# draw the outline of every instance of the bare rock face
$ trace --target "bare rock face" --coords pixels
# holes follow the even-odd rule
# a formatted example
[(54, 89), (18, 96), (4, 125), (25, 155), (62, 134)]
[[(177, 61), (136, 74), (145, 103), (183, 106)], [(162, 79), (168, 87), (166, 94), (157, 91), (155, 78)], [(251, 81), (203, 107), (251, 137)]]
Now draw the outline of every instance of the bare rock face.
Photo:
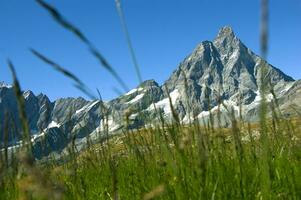
[[(230, 26), (222, 27), (214, 41), (205, 41), (201, 43), (183, 60), (165, 83), (161, 86), (153, 80), (144, 81), (136, 88), (121, 96), (108, 102), (94, 101), (88, 101), (82, 98), (69, 98), (59, 99), (51, 103), (47, 96), (42, 94), (36, 96), (30, 91), (26, 91), (23, 95), (25, 100), (27, 116), (32, 133), (32, 140), (34, 144), (34, 152), (37, 158), (41, 158), (52, 153), (61, 154), (72, 140), (80, 150), (86, 145), (88, 136), (93, 142), (110, 134), (117, 133), (125, 129), (133, 129), (160, 123), (160, 117), (163, 116), (167, 122), (173, 120), (173, 109), (177, 114), (178, 118), (183, 124), (193, 120), (199, 120), (204, 123), (208, 118), (210, 113), (215, 113), (219, 108), (222, 113), (221, 123), (224, 127), (231, 124), (227, 117), (227, 112), (232, 109), (237, 116), (241, 115), (245, 121), (258, 121), (259, 106), (261, 97), (260, 93), (262, 84), (266, 89), (266, 98), (268, 103), (274, 100), (269, 90), (273, 89), (276, 95), (281, 109), (286, 115), (291, 116), (297, 111), (296, 107), (301, 100), (301, 87), (300, 80), (296, 81), (268, 63), (245, 46), (235, 34)], [(16, 123), (15, 138), (9, 137), (11, 146), (21, 139), (20, 123), (18, 119), (18, 112), (12, 86), (0, 82), (0, 130), (4, 129), (5, 113), (9, 113)], [(42, 140), (45, 140), (48, 146), (42, 150)], [(3, 135), (0, 135), (2, 142)], [(263, 71), (264, 76), (260, 75)]]
[[(224, 27), (219, 31), (218, 35), (213, 42), (206, 41), (197, 46), (193, 52), (181, 62), (178, 68), (164, 84), (168, 88), (168, 92), (178, 89), (181, 93), (178, 102), (185, 102), (185, 94), (191, 106), (194, 113), (190, 114), (194, 116), (199, 115), (204, 116), (203, 112), (215, 107), (222, 100), (234, 107), (242, 106), (248, 111), (253, 105), (258, 104), (259, 93), (261, 85), (261, 69), (264, 68), (265, 76), (265, 81), (273, 87), (277, 94), (281, 91), (290, 86), (294, 80), (280, 71), (280, 70), (272, 66), (255, 54), (242, 43), (236, 36), (230, 27)], [(183, 112), (181, 116), (186, 116)], [(252, 116), (251, 118), (257, 118)]]

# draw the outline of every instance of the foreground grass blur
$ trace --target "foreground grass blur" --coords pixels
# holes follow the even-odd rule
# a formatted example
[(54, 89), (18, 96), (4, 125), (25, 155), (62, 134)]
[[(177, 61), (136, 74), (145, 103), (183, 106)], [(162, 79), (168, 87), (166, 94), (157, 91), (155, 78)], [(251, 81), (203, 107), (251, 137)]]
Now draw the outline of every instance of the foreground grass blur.
[(92, 145), (82, 153), (72, 156), (72, 160), (64, 164), (49, 163), (45, 165), (32, 163), (22, 152), (15, 158), (10, 166), (5, 166), (5, 163), (1, 162), (1, 184), (0, 199), (297, 199), (301, 197), (301, 162), (300, 119), (288, 120), (284, 119), (276, 121), (272, 120), (266, 121), (264, 139), (260, 127), (237, 122), (233, 118), (232, 127), (228, 129), (214, 128), (209, 126), (201, 126), (197, 123), (192, 123), (188, 126), (183, 126), (172, 123), (163, 127), (155, 127), (134, 131), (127, 131), (100, 144)]

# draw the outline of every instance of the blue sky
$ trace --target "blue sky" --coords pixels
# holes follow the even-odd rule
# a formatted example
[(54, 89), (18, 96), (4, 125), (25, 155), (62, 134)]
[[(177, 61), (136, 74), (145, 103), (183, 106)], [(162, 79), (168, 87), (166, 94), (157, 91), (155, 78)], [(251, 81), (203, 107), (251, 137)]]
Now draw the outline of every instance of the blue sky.
[[(259, 0), (123, 0), (123, 9), (132, 41), (141, 70), (143, 79), (154, 79), (161, 84), (166, 80), (179, 64), (194, 48), (197, 44), (204, 40), (213, 40), (220, 28), (225, 25), (232, 26), (237, 36), (250, 48), (259, 55)], [(5, 62), (8, 57), (13, 60), (23, 89), (30, 89), (36, 94), (41, 92), (46, 94), (53, 100), (62, 97), (76, 97), (84, 95), (72, 86), (72, 82), (40, 61), (29, 52), (28, 48), (33, 47), (68, 69), (78, 76), (92, 89), (98, 88), (105, 99), (111, 99), (117, 96), (112, 88), (117, 87), (121, 89), (118, 84), (110, 74), (100, 66), (96, 60), (90, 55), (85, 46), (69, 32), (60, 27), (48, 14), (32, 0), (0, 0), (0, 81), (11, 83), (10, 73)], [(129, 88), (135, 88), (138, 83), (133, 65), (115, 6), (114, 0), (48, 0), (48, 2), (58, 8), (68, 20), (80, 28), (121, 75), (126, 82)], [(301, 61), (300, 57), (301, 47), (301, 0), (270, 0), (270, 33), (268, 61), (295, 79), (301, 79)]]

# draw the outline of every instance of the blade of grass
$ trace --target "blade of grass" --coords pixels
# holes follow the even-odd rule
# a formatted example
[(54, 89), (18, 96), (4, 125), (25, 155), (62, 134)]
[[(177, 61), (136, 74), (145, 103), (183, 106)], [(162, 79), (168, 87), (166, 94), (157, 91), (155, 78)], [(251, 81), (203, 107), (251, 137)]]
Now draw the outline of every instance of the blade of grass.
[[(270, 198), (271, 188), (271, 183), (269, 171), (270, 171), (270, 155), (268, 135), (268, 130), (266, 122), (267, 122), (267, 110), (266, 93), (267, 89), (266, 84), (268, 79), (266, 71), (266, 62), (262, 63), (260, 68), (261, 72), (260, 77), (261, 81), (260, 92), (261, 97), (260, 108), (260, 139), (262, 147), (261, 163), (262, 167), (262, 185), (263, 197), (266, 199)], [(266, 61), (268, 47), (268, 0), (261, 0), (261, 31), (260, 40), (261, 54)]]
[(120, 0), (115, 0), (116, 7), (119, 15), (122, 27), (127, 41), (128, 47), (130, 51), (131, 56), (134, 64), (137, 76), (139, 82), (142, 83), (142, 78), (140, 70), (135, 53), (132, 44), (129, 33), (125, 19)]
[(101, 64), (105, 69), (111, 73), (111, 74), (118, 82), (125, 91), (128, 91), (128, 88), (123, 80), (120, 76), (104, 57), (96, 48), (79, 29), (65, 19), (55, 8), (44, 1), (42, 0), (36, 0), (37, 3), (46, 10), (47, 10), (49, 14), (53, 17), (54, 20), (64, 28), (70, 31), (86, 45), (91, 53)]
[(16, 72), (14, 66), (12, 62), (9, 59), (7, 60), (8, 66), (12, 74), (14, 89), (17, 101), (18, 106), (19, 116), (21, 123), (23, 134), (23, 138), (25, 142), (25, 145), (28, 151), (29, 154), (31, 150), (31, 148), (30, 131), (28, 123), (28, 121), (25, 110), (25, 103), (24, 99), (19, 82), (17, 78)]
[(72, 73), (62, 67), (58, 64), (46, 57), (37, 51), (33, 49), (30, 49), (31, 52), (38, 58), (47, 64), (51, 66), (56, 70), (63, 74), (63, 75), (67, 77), (75, 82), (74, 86), (77, 88), (90, 98), (94, 100), (97, 99), (95, 95), (90, 92), (90, 89), (77, 77)]
[(261, 55), (262, 55), (264, 59), (266, 59), (268, 50), (268, 15), (269, 17), (268, 8), (268, 0), (261, 0), (261, 26), (260, 39)]

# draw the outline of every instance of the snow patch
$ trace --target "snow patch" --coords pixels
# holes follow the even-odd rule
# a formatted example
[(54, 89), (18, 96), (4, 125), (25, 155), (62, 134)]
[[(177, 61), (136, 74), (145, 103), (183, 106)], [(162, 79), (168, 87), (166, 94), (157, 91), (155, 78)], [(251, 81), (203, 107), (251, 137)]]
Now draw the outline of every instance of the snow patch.
[[(37, 139), (44, 136), (46, 134), (45, 130), (43, 131), (42, 132), (42, 133), (34, 135), (31, 137), (31, 142), (33, 142)], [(46, 128), (46, 130), (47, 130), (47, 129)]]
[(1, 87), (5, 88), (3, 87), (8, 88), (12, 88), (12, 85), (7, 84), (3, 82), (0, 82), (0, 89)]
[[(21, 147), (23, 145), (21, 144), (17, 144), (12, 146), (7, 147), (8, 152), (9, 151), (17, 149)], [(4, 150), (4, 148), (0, 150), (2, 153)]]
[(44, 129), (41, 133), (32, 135), (31, 138), (31, 142), (33, 142), (39, 138), (44, 136), (46, 133), (48, 129), (53, 128), (59, 128), (61, 125), (58, 123), (54, 121), (53, 121), (49, 123), (47, 127), (47, 128)]
[(78, 114), (84, 111), (88, 111), (95, 105), (100, 101), (97, 101), (99, 100), (95, 101), (84, 106), (80, 109), (75, 112), (75, 114)]
[[(118, 124), (114, 124), (112, 117), (109, 117), (108, 121), (107, 122), (103, 122), (103, 120), (100, 125), (93, 131), (89, 134), (89, 138), (90, 138), (92, 142), (95, 141), (100, 138), (104, 136), (105, 136), (105, 134), (101, 132), (105, 131), (104, 125), (107, 126), (108, 124), (109, 130), (107, 130), (111, 133), (108, 134), (112, 135), (117, 133), (112, 133), (110, 132), (114, 131), (120, 128), (121, 126)], [(83, 137), (85, 138), (79, 138), (75, 140), (75, 143), (77, 147), (79, 150), (87, 144), (87, 137)], [(105, 123), (107, 124), (104, 124)]]
[(237, 50), (238, 51), (234, 51), (230, 57), (229, 60), (236, 59), (239, 57), (239, 51)]
[(41, 111), (45, 106), (46, 108), (46, 104), (43, 104), (40, 108)]
[(294, 84), (294, 82), (290, 83), (289, 83), (284, 87), (285, 88), (278, 93), (281, 95), (282, 95), (288, 91)]
[(190, 60), (192, 59), (190, 55), (189, 57), (187, 57), (186, 61), (189, 61), (187, 62), (192, 61)]
[[(184, 116), (183, 120), (182, 120), (184, 123), (189, 123), (190, 122), (193, 121), (193, 117), (191, 116), (189, 117), (189, 114), (187, 114)], [(190, 118), (190, 119), (189, 119)]]
[[(256, 93), (256, 96), (254, 100), (251, 104), (247, 105), (246, 108), (253, 108), (261, 103), (261, 95), (259, 90), (258, 90), (254, 93)], [(267, 94), (265, 97), (267, 102), (269, 102), (273, 100), (273, 95), (271, 94)]]
[(26, 100), (30, 95), (30, 91), (27, 91), (23, 93), (23, 96)]
[(138, 95), (137, 96), (128, 102), (126, 102), (126, 104), (130, 104), (134, 103), (138, 101), (142, 98), (144, 98), (142, 97), (146, 94), (143, 93)]
[[(246, 110), (250, 110), (258, 106), (259, 104), (260, 106), (261, 100), (261, 95), (259, 90), (258, 90), (254, 93), (256, 93), (256, 96), (254, 100), (249, 104), (244, 106), (245, 111)], [(265, 94), (266, 102), (271, 102), (274, 98), (272, 94), (270, 93), (266, 95)], [(279, 95), (283, 95), (285, 92), (286, 91), (290, 90), (288, 89), (293, 85), (289, 86), (288, 86), (283, 89), (280, 93), (277, 94)]]
[(60, 124), (56, 123), (58, 122), (53, 121), (48, 125), (47, 129), (58, 127), (57, 128), (61, 127), (60, 126)]
[[(208, 111), (202, 111), (198, 116), (198, 118), (202, 118), (206, 117), (210, 115), (210, 112)], [(211, 111), (212, 113), (212, 110)]]
[(210, 112), (213, 113), (217, 111), (218, 111), (218, 109), (222, 112), (226, 112), (227, 110), (231, 112), (231, 109), (233, 109), (235, 113), (240, 113), (240, 109), (234, 101), (230, 100), (224, 100), (223, 103), (225, 105), (218, 105), (214, 107), (209, 111), (202, 111), (198, 116), (198, 118), (202, 118), (206, 117), (210, 115)]
[[(158, 108), (162, 108), (163, 109), (165, 114), (167, 114), (171, 113), (170, 102), (169, 103), (169, 98), (166, 98), (156, 103), (151, 105), (147, 110), (154, 110), (156, 106), (157, 110)], [(176, 89), (170, 93), (170, 97), (171, 99), (172, 105), (176, 105), (175, 104), (177, 100), (180, 95), (179, 91), (177, 90), (179, 89)]]
[(134, 113), (135, 114), (131, 114), (129, 117), (129, 119), (134, 119), (140, 114), (138, 113)]
[(121, 125), (118, 124), (114, 122), (113, 118), (111, 117), (110, 117), (106, 120), (102, 120), (100, 126), (94, 130), (97, 132), (98, 132), (98, 133), (106, 130), (106, 126), (108, 126), (108, 131), (111, 132), (109, 131), (114, 131), (118, 129), (118, 127), (119, 129)]
[(142, 91), (144, 89), (142, 88), (136, 88), (131, 90), (125, 94), (123, 95), (128, 95), (132, 94), (136, 92)]

